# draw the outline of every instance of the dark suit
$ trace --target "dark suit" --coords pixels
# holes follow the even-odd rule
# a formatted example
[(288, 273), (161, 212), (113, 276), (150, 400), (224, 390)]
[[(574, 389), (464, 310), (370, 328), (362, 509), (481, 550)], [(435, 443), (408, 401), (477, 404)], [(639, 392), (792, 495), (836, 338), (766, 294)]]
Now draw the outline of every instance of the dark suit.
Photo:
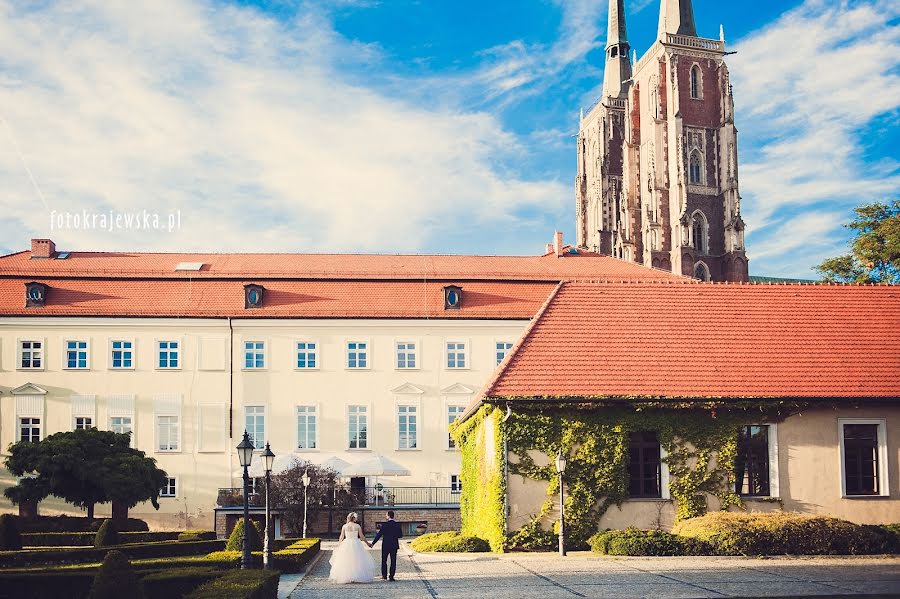
[(399, 539), (403, 536), (400, 524), (393, 520), (389, 520), (382, 524), (380, 529), (373, 539), (373, 545), (381, 539), (382, 541), (381, 567), (382, 577), (384, 578), (388, 577), (388, 573), (387, 560), (390, 555), (390, 579), (394, 580), (396, 569), (397, 554), (399, 549)]

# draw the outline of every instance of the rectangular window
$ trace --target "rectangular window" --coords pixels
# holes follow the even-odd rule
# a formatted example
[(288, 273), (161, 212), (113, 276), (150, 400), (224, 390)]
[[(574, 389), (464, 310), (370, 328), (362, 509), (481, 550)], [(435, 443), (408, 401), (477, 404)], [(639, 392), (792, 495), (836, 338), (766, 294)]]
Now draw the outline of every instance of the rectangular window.
[(157, 416), (157, 451), (162, 452), (174, 452), (179, 451), (179, 416)]
[(368, 367), (368, 350), (366, 342), (347, 342), (347, 367), (350, 369), (364, 369)]
[(81, 341), (75, 340), (66, 342), (65, 369), (88, 369), (88, 345), (87, 341)]
[(172, 498), (177, 497), (177, 481), (176, 477), (167, 477), (166, 482), (163, 486), (160, 491), (160, 497), (168, 497)]
[(110, 431), (120, 434), (132, 434), (132, 446), (133, 444), (133, 438), (132, 417), (128, 416), (115, 416), (110, 418)]
[[(462, 406), (454, 406), (452, 405), (447, 407), (448, 421), (448, 425), (453, 423), (460, 414), (462, 414), (465, 408)], [(451, 435), (450, 436), (448, 432), (448, 449), (456, 449), (457, 447), (455, 442)]]
[(396, 342), (396, 356), (397, 360), (396, 365), (397, 369), (417, 369), (417, 344), (414, 342), (404, 342)]
[(74, 417), (74, 430), (81, 430), (88, 429), (93, 427), (93, 417)]
[(466, 344), (463, 342), (446, 342), (447, 368), (450, 369), (462, 369), (466, 368)]
[(41, 419), (33, 417), (23, 417), (19, 419), (19, 436), (18, 440), (21, 441), (36, 443), (41, 440)]
[(180, 343), (177, 341), (158, 341), (158, 359), (157, 364), (159, 369), (178, 369), (180, 366)]
[(450, 477), (450, 481), (451, 493), (461, 493), (462, 489), (462, 483), (458, 474), (451, 474)]
[(629, 496), (633, 498), (661, 498), (661, 448), (655, 432), (631, 432), (629, 442), (629, 463), (628, 467), (629, 481)]
[(265, 343), (261, 341), (249, 341), (244, 343), (244, 353), (245, 351), (244, 366), (245, 369), (265, 369)]
[(506, 342), (496, 342), (495, 347), (495, 351), (496, 365), (499, 365), (505, 358), (509, 351), (512, 347), (514, 343)]
[(317, 421), (316, 406), (297, 406), (297, 412), (298, 442), (297, 449), (316, 449)]
[(770, 496), (770, 486), (769, 427), (764, 425), (741, 426), (738, 436), (738, 451), (736, 465), (736, 493), (745, 496)]
[(245, 430), (249, 433), (251, 441), (255, 449), (264, 449), (266, 440), (265, 429), (265, 406), (245, 406)]
[(133, 341), (115, 340), (111, 342), (111, 368), (116, 369), (129, 369), (133, 368)]
[(398, 448), (402, 450), (413, 449), (417, 449), (417, 408), (414, 406), (398, 406)]
[(365, 406), (349, 406), (348, 419), (349, 449), (367, 449), (368, 445), (367, 441), (368, 437), (367, 425), (368, 419), (368, 408)]
[(317, 343), (303, 341), (305, 342), (297, 342), (296, 348), (297, 350), (297, 369), (314, 369), (318, 368), (318, 352)]
[(19, 342), (19, 367), (22, 369), (43, 369), (43, 360), (44, 346), (43, 341), (38, 341), (28, 340)]
[(844, 494), (848, 496), (875, 496), (887, 494), (886, 449), (884, 431), (884, 421), (875, 420), (869, 421), (851, 420), (853, 421), (840, 421), (841, 431), (841, 447)]

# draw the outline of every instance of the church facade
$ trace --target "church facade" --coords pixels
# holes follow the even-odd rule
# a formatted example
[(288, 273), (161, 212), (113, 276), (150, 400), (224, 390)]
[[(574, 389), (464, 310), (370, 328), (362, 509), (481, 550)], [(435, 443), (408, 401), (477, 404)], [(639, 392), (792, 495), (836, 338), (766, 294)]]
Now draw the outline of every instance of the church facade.
[(661, 0), (658, 39), (639, 61), (628, 41), (623, 0), (611, 0), (602, 96), (581, 118), (577, 142), (576, 213), (577, 243), (580, 247), (633, 262), (705, 280), (743, 282), (749, 279), (739, 192), (737, 140), (732, 89), (725, 57), (727, 53), (722, 30), (718, 40), (698, 37), (695, 25), (691, 0)]

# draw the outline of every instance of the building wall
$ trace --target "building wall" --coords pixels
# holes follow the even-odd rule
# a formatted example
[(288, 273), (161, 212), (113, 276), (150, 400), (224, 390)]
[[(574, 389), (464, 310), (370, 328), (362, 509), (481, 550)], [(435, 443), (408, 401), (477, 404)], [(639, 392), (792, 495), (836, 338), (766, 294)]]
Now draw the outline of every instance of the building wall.
[[(863, 524), (891, 523), (900, 520), (900, 406), (895, 403), (882, 406), (835, 410), (829, 409), (809, 410), (778, 423), (776, 428), (778, 477), (779, 501), (752, 499), (744, 500), (748, 511), (763, 512), (781, 510), (811, 515), (828, 515)], [(841, 497), (841, 461), (839, 439), (839, 419), (885, 419), (888, 497)], [(674, 503), (668, 499), (642, 499), (626, 501), (620, 507), (612, 506), (601, 519), (599, 528), (621, 529), (631, 526), (644, 529), (671, 529), (675, 518)], [(511, 474), (508, 487), (510, 508), (509, 528), (512, 532), (527, 523), (547, 498), (545, 483)], [(556, 508), (543, 520), (546, 529), (559, 517)], [(538, 466), (549, 463), (549, 457), (532, 454)], [(717, 499), (710, 497), (708, 501), (710, 511), (720, 509)]]
[[(410, 469), (411, 476), (379, 479), (386, 486), (450, 486), (450, 474), (459, 474), (459, 451), (448, 449), (448, 405), (465, 406), (496, 367), (495, 342), (516, 342), (527, 321), (331, 320), (232, 320), (233, 349), (228, 353), (232, 332), (226, 319), (134, 319), (0, 318), (0, 446), (4, 452), (17, 437), (16, 399), (10, 391), (29, 382), (45, 389), (43, 436), (72, 429), (71, 395), (96, 395), (95, 424), (108, 429), (110, 397), (119, 394), (134, 395), (135, 444), (178, 481), (178, 497), (162, 498), (159, 513), (146, 503), (133, 508), (131, 515), (148, 520), (153, 527), (213, 526), (212, 512), (218, 487), (240, 487), (238, 465), (234, 449), (244, 431), (244, 406), (264, 406), (267, 437), (275, 453), (321, 462), (335, 455), (352, 464), (379, 452)], [(156, 452), (157, 393), (180, 398), (181, 444), (179, 452)], [(369, 450), (348, 450), (347, 419), (349, 405), (366, 405), (369, 410)], [(397, 449), (397, 408), (399, 404), (416, 405), (418, 412), (418, 449)], [(312, 405), (317, 408), (318, 436), (316, 450), (297, 450), (297, 405)], [(42, 371), (17, 370), (17, 339), (43, 339), (46, 364)], [(70, 371), (62, 368), (65, 339), (90, 339), (90, 370)], [(109, 340), (113, 338), (133, 339), (137, 364), (132, 371), (109, 370)], [(156, 370), (155, 341), (172, 338), (182, 341), (181, 369), (173, 371)], [(319, 369), (309, 371), (296, 370), (295, 343), (300, 338), (319, 343)], [(363, 371), (346, 370), (346, 341), (356, 340), (369, 342), (370, 367)], [(393, 343), (400, 340), (415, 341), (419, 347), (419, 369), (397, 370)], [(267, 368), (257, 371), (243, 370), (243, 341), (265, 341)], [(465, 341), (468, 346), (468, 368), (456, 370), (446, 368), (445, 341)], [(41, 507), (43, 513), (78, 511), (50, 498)], [(14, 511), (14, 506), (0, 498), (2, 511)], [(98, 506), (97, 515), (108, 513), (108, 506)], [(8, 472), (0, 482), (12, 484)], [(217, 418), (222, 427), (209, 424)]]

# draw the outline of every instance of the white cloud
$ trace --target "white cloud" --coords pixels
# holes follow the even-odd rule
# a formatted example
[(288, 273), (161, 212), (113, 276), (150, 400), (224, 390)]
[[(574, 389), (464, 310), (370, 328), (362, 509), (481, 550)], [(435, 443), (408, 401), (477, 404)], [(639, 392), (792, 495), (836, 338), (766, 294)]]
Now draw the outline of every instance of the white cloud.
[[(346, 75), (348, 65), (358, 70), (378, 61), (378, 48), (358, 45), (335, 34), (324, 15), (301, 10), (288, 25), (268, 18), (251, 9), (184, 0), (109, 3), (101, 0), (30, 5), (0, 0), (0, 116), (8, 123), (52, 210), (153, 210), (182, 212), (183, 229), (175, 234), (110, 234), (101, 232), (55, 231), (52, 235), (63, 247), (117, 249), (324, 250), (413, 251), (476, 229), (507, 232), (505, 248), (536, 252), (541, 240), (515, 240), (517, 229), (532, 226), (535, 213), (552, 220), (568, 212), (571, 189), (555, 180), (530, 180), (506, 169), (510, 159), (525, 152), (524, 141), (509, 132), (490, 114), (456, 108), (423, 106), (396, 95), (389, 96)], [(0, 247), (26, 248), (29, 236), (48, 234), (49, 222), (12, 144), (0, 130)], [(499, 69), (494, 79), (514, 89), (516, 81)], [(480, 240), (482, 252), (494, 246), (489, 240)]]

